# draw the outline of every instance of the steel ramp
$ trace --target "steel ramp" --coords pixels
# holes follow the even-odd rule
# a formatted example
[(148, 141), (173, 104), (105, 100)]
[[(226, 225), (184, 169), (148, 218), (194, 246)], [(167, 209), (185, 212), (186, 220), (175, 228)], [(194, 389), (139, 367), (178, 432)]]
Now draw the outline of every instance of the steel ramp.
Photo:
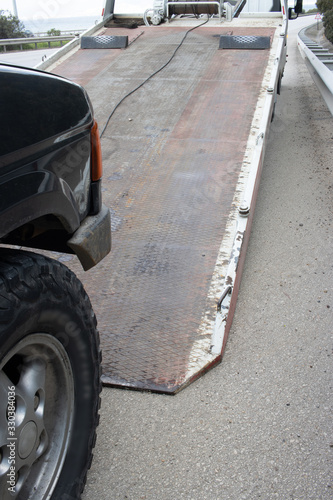
[[(79, 273), (92, 300), (98, 318), (103, 354), (103, 384), (112, 386), (169, 393), (175, 393), (221, 360), (235, 305), (252, 214), (246, 218), (246, 231), (240, 229), (239, 209), (247, 176), (243, 171), (251, 126), (269, 57), (269, 51), (219, 51), (219, 36), (227, 31), (216, 27), (205, 27), (191, 33), (169, 66), (123, 102), (113, 116), (102, 140), (104, 168), (103, 187), (104, 202), (111, 208), (113, 245), (111, 254), (89, 274)], [(66, 61), (55, 69), (58, 73), (75, 79), (85, 85), (94, 105), (96, 117), (101, 129), (116, 103), (158, 68), (169, 58), (185, 32), (185, 28), (149, 28), (127, 50), (102, 52), (94, 57), (89, 49), (78, 51), (75, 61)], [(273, 37), (276, 28), (242, 28), (241, 34)], [(232, 287), (226, 293), (219, 312), (217, 305), (226, 286)], [(124, 35), (126, 30), (118, 29), (109, 31)], [(141, 32), (140, 28), (132, 31), (134, 36)], [(222, 338), (215, 331), (223, 329)], [(235, 272), (230, 274), (230, 264)]]

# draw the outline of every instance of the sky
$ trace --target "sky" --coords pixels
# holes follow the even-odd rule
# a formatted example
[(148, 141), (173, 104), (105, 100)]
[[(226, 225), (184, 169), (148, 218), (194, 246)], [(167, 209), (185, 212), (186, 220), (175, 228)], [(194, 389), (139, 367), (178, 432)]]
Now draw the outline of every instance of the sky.
[[(31, 19), (37, 16), (42, 19), (51, 18), (73, 17), (86, 16), (99, 16), (102, 12), (105, 0), (16, 0), (18, 16), (20, 20)], [(151, 8), (153, 4), (153, 0), (115, 0), (115, 12), (143, 13), (146, 9)], [(0, 0), (0, 9), (9, 11), (13, 14), (13, 0)], [(303, 0), (304, 7), (308, 4), (314, 4), (316, 0)]]
[[(16, 0), (16, 5), (19, 19), (31, 19), (35, 16), (42, 18), (48, 18), (88, 16), (97, 16), (101, 15), (106, 0)], [(115, 0), (118, 12), (123, 12), (142, 13), (153, 5), (153, 0)], [(14, 14), (13, 5), (13, 0), (0, 0), (0, 10), (7, 10)]]

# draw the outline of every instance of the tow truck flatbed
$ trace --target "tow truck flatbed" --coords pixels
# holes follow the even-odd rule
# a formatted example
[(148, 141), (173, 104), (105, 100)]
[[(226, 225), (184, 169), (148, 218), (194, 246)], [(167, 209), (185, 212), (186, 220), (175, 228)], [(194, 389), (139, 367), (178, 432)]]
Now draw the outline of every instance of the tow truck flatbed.
[[(102, 137), (104, 202), (111, 209), (113, 245), (111, 254), (90, 274), (80, 276), (92, 298), (99, 322), (103, 356), (103, 381), (105, 385), (169, 393), (175, 393), (213, 366), (221, 361), (233, 317), (254, 210), (267, 137), (286, 58), (287, 19), (277, 14), (258, 18), (238, 18), (229, 23), (214, 19), (188, 33), (183, 43), (179, 46), (186, 32), (206, 19), (176, 19), (156, 27), (139, 26), (134, 29), (118, 27), (104, 28), (97, 34), (101, 36), (128, 36), (129, 46), (125, 49), (78, 49), (49, 70), (83, 84), (91, 98), (100, 130), (106, 127)], [(269, 49), (219, 49), (221, 35), (243, 37), (246, 43), (253, 37), (270, 37)], [(174, 52), (174, 57), (164, 68), (133, 93), (131, 92), (168, 62)], [(69, 265), (77, 267), (73, 260)]]

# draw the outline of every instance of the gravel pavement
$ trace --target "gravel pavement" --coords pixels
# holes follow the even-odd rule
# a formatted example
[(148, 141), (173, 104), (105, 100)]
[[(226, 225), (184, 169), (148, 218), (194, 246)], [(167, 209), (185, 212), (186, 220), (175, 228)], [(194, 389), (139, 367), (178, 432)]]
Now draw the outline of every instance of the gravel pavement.
[(295, 35), (306, 24), (314, 20), (301, 18), (289, 24), (289, 56), (267, 150), (256, 210), (237, 307), (222, 364), (174, 397), (104, 388), (102, 395), (101, 421), (93, 464), (88, 478), (83, 500), (181, 500), (253, 500), (259, 499), (328, 500), (333, 498), (332, 368), (333, 308), (333, 255), (332, 232), (333, 186), (333, 119), (312, 81), (297, 48)]

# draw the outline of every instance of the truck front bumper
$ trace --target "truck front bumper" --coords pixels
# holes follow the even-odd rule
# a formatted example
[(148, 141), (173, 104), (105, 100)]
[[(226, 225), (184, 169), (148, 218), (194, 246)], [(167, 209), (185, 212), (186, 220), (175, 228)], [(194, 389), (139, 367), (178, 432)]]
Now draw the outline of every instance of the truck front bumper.
[(100, 262), (111, 250), (111, 219), (109, 209), (103, 204), (99, 213), (95, 215), (86, 217), (72, 237), (68, 240), (67, 244), (75, 253), (78, 257), (84, 270), (88, 270)]

